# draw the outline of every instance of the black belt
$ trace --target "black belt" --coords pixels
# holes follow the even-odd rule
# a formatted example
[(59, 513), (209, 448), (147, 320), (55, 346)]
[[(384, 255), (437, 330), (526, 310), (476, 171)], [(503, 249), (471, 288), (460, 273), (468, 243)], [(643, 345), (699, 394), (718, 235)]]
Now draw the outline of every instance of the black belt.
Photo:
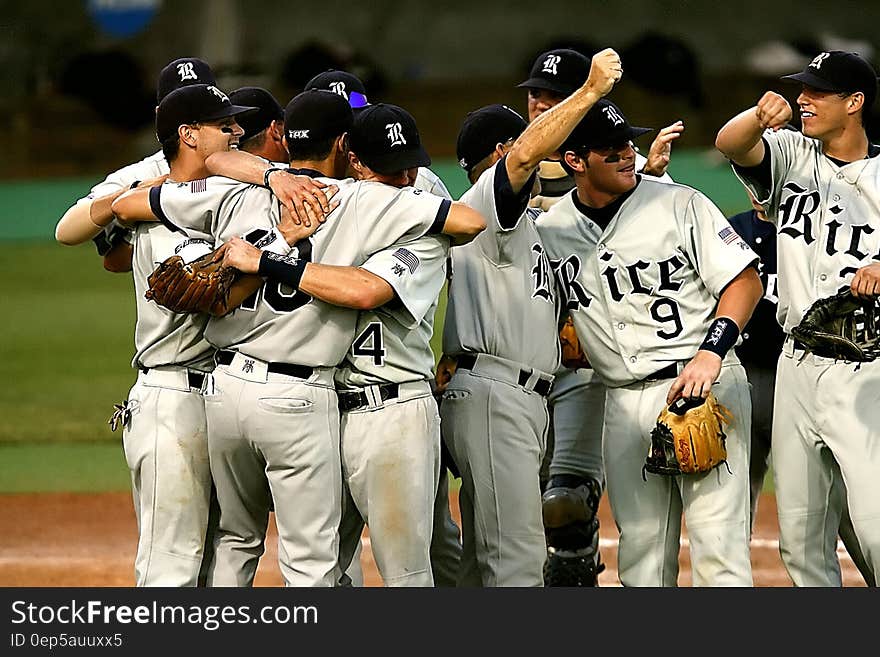
[[(457, 367), (472, 370), (477, 360), (477, 354), (469, 353), (463, 353), (456, 356), (457, 363)], [(542, 396), (547, 396), (551, 388), (551, 381), (540, 377), (536, 382), (533, 390)], [(531, 372), (525, 369), (521, 369), (518, 376), (518, 385), (525, 387), (526, 384), (531, 376)]]
[[(201, 372), (187, 370), (187, 374), (188, 384), (190, 388), (201, 389), (203, 385), (206, 374)], [(151, 368), (139, 367), (140, 371), (146, 373)]]
[[(287, 375), (303, 379), (307, 379), (311, 377), (313, 373), (312, 367), (295, 364), (276, 362), (267, 362), (267, 372)], [(216, 353), (216, 362), (220, 365), (227, 365), (231, 364), (237, 352), (226, 350), (221, 350)], [(243, 358), (248, 358), (246, 355), (242, 354)]]
[(645, 381), (654, 381), (677, 378), (679, 373), (678, 368), (679, 364), (677, 362), (673, 362), (643, 379)]
[[(338, 402), (338, 407), (341, 412), (347, 412), (367, 407), (371, 404), (365, 391), (361, 390), (337, 390)], [(399, 388), (398, 384), (382, 384), (376, 386), (379, 390), (381, 401), (398, 398)]]

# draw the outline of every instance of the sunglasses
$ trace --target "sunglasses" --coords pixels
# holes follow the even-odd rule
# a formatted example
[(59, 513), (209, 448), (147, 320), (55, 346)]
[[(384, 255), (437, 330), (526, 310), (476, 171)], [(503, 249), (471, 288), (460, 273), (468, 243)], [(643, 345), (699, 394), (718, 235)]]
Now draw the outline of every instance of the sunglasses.
[(622, 154), (627, 148), (632, 147), (634, 151), (638, 152), (638, 148), (630, 140), (616, 145), (605, 147), (588, 149), (603, 157), (604, 163), (610, 164), (619, 162), (623, 159)]

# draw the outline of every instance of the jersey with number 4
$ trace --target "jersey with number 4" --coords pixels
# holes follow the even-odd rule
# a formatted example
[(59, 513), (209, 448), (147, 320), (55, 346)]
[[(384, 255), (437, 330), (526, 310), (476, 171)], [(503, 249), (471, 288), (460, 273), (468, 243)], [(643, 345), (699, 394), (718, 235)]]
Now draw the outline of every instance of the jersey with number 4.
[[(330, 265), (360, 265), (374, 253), (400, 240), (415, 239), (429, 232), (442, 230), (450, 202), (410, 188), (399, 189), (379, 183), (318, 178), (322, 183), (338, 185), (340, 190), (335, 198), (340, 203), (313, 236), (289, 248), (276, 227), (281, 217), (280, 206), (273, 194), (263, 187), (243, 184), (223, 178), (213, 177), (184, 186), (163, 185), (151, 200), (157, 216), (164, 215), (171, 224), (181, 221), (197, 233), (210, 233), (218, 245), (238, 235), (261, 248), (292, 257)], [(239, 350), (255, 358), (314, 366), (337, 366), (355, 338), (357, 311), (326, 303), (275, 281), (268, 281), (228, 316), (210, 319), (205, 334), (207, 339), (219, 348)]]
[(781, 130), (777, 132), (766, 131), (763, 136), (770, 160), (771, 180), (769, 189), (747, 175), (748, 171), (734, 167), (734, 172), (764, 206), (767, 216), (777, 227), (778, 306), (777, 319), (787, 333), (800, 322), (807, 308), (818, 299), (832, 295), (848, 284), (858, 268), (880, 261), (880, 155), (839, 165), (823, 154), (821, 142), (794, 131)]
[(577, 206), (574, 190), (545, 214), (537, 226), (566, 296), (580, 341), (597, 375), (610, 387), (624, 386), (647, 377), (672, 362), (690, 360), (698, 350), (714, 316), (717, 300), (726, 285), (758, 258), (733, 229), (725, 217), (709, 199), (692, 187), (640, 177), (637, 186), (624, 200), (604, 230)]
[(386, 280), (395, 291), (395, 298), (389, 303), (371, 311), (363, 311), (359, 314), (355, 338), (343, 364), (336, 376), (337, 383), (343, 386), (360, 386), (387, 383), (401, 383), (431, 379), (435, 356), (430, 345), (439, 295), (445, 280), (445, 271), (450, 241), (444, 236), (427, 236), (414, 241), (395, 244), (371, 256), (361, 267)]

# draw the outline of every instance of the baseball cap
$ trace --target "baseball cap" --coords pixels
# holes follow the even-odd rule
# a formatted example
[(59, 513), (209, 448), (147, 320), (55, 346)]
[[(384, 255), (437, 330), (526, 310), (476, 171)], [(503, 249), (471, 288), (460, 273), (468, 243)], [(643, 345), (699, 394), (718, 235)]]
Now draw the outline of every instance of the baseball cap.
[(562, 48), (548, 51), (540, 55), (532, 66), (529, 79), (516, 86), (523, 88), (530, 88), (545, 89), (566, 96), (570, 95), (586, 81), (589, 75), (590, 65), (590, 60), (575, 50)]
[(304, 90), (319, 89), (333, 92), (345, 98), (353, 109), (358, 109), (369, 105), (365, 87), (361, 80), (354, 75), (345, 71), (330, 69), (313, 77), (305, 86)]
[(376, 172), (383, 174), (392, 174), (405, 169), (430, 166), (431, 160), (421, 144), (420, 137), (414, 118), (404, 109), (392, 104), (379, 103), (370, 105), (357, 114), (350, 133), (350, 150), (356, 153), (359, 159)]
[(215, 76), (210, 66), (201, 59), (193, 57), (182, 57), (174, 60), (167, 64), (160, 72), (157, 85), (157, 103), (161, 102), (163, 98), (176, 89), (186, 86), (196, 84), (216, 85)]
[(493, 104), (475, 110), (467, 114), (460, 129), (457, 140), (456, 153), (460, 166), (468, 172), (495, 149), (496, 145), (517, 137), (526, 129), (527, 123), (521, 115), (505, 105)]
[(260, 87), (242, 87), (232, 91), (229, 95), (230, 102), (237, 105), (256, 107), (257, 111), (242, 115), (238, 121), (239, 125), (244, 131), (241, 141), (252, 137), (266, 129), (273, 120), (282, 121), (284, 113), (283, 109), (273, 95), (265, 89)]
[(618, 106), (606, 99), (600, 99), (587, 113), (570, 134), (561, 147), (563, 151), (606, 147), (615, 146), (634, 139), (653, 130), (652, 128), (636, 127), (630, 124)]
[(873, 66), (856, 52), (835, 51), (820, 52), (800, 73), (784, 76), (780, 79), (797, 81), (819, 90), (833, 92), (849, 92), (862, 91), (865, 95), (865, 108), (871, 107), (877, 95), (877, 76)]
[(180, 125), (211, 121), (233, 116), (238, 116), (255, 111), (259, 108), (232, 104), (228, 96), (213, 85), (198, 84), (183, 87), (170, 92), (160, 103), (156, 112), (156, 129), (158, 140), (162, 142), (176, 134)]
[(312, 89), (298, 94), (289, 102), (284, 111), (284, 128), (289, 148), (293, 157), (297, 149), (335, 137), (350, 131), (353, 121), (352, 109), (342, 96), (322, 89)]

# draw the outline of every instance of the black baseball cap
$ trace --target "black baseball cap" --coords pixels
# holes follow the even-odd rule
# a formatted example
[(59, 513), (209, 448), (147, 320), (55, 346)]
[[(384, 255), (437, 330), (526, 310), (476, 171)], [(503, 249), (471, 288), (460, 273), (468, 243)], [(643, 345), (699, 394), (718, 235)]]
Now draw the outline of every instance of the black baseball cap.
[(284, 111), (273, 95), (265, 89), (260, 87), (242, 87), (232, 91), (229, 95), (230, 102), (237, 105), (256, 107), (257, 111), (243, 115), (238, 122), (244, 133), (241, 138), (241, 142), (265, 130), (273, 120), (283, 121)]
[(784, 76), (780, 79), (797, 81), (822, 91), (852, 93), (859, 90), (865, 94), (865, 108), (870, 108), (877, 96), (877, 75), (871, 64), (855, 52), (835, 51), (827, 51), (819, 54), (799, 73)]
[(299, 148), (339, 136), (351, 130), (353, 119), (352, 109), (343, 97), (332, 92), (319, 89), (312, 89), (298, 94), (289, 102), (284, 111), (284, 128), (289, 151), (293, 157)]
[(405, 109), (391, 104), (379, 103), (367, 106), (356, 115), (350, 134), (350, 149), (371, 169), (381, 174), (392, 174), (405, 169), (430, 166), (431, 160), (421, 144), (420, 136), (414, 118)]
[(163, 142), (176, 134), (180, 125), (219, 120), (223, 118), (256, 112), (258, 108), (233, 104), (227, 95), (212, 85), (199, 84), (186, 86), (170, 92), (160, 103), (156, 112), (156, 131), (159, 142)]
[(652, 128), (636, 127), (630, 124), (618, 106), (603, 97), (595, 104), (573, 130), (562, 145), (562, 151), (577, 151), (583, 149), (601, 148), (615, 146), (634, 139), (653, 130)]
[(215, 76), (210, 66), (201, 59), (193, 57), (182, 57), (172, 61), (163, 68), (160, 72), (157, 85), (157, 104), (161, 102), (165, 96), (176, 89), (186, 86), (197, 84), (216, 85)]
[(548, 51), (540, 55), (532, 66), (529, 79), (516, 86), (523, 88), (534, 88), (548, 90), (566, 96), (570, 95), (586, 81), (589, 75), (590, 67), (590, 60), (582, 54), (574, 50), (562, 48)]
[(527, 123), (521, 115), (505, 105), (493, 104), (475, 110), (467, 114), (460, 129), (457, 140), (456, 153), (460, 166), (469, 173), (476, 164), (489, 155), (495, 148), (498, 143), (504, 143), (512, 138), (516, 138), (527, 128)]
[(333, 92), (345, 98), (353, 109), (358, 109), (369, 105), (365, 87), (361, 80), (354, 75), (345, 71), (330, 69), (313, 77), (305, 86), (304, 90), (319, 89)]

